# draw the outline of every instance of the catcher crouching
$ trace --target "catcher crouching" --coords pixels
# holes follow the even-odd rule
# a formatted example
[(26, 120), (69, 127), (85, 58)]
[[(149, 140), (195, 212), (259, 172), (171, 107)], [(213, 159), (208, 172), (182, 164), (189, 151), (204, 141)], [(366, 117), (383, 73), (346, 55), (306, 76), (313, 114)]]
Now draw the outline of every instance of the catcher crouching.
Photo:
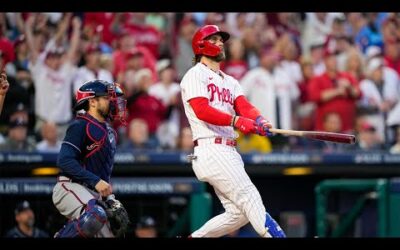
[(130, 223), (128, 215), (124, 207), (115, 197), (112, 193), (112, 186), (109, 184), (114, 162), (114, 155), (116, 151), (116, 132), (108, 123), (114, 120), (118, 120), (125, 125), (126, 101), (123, 97), (123, 93), (118, 84), (97, 80), (93, 80), (82, 85), (77, 92), (76, 97), (77, 103), (74, 110), (85, 110), (84, 114), (77, 115), (76, 119), (72, 122), (67, 131), (59, 154), (57, 164), (60, 169), (60, 173), (53, 191), (52, 199), (54, 204), (61, 214), (69, 219), (68, 223), (54, 236), (63, 238), (68, 237), (81, 237), (85, 238), (96, 237), (124, 237)]

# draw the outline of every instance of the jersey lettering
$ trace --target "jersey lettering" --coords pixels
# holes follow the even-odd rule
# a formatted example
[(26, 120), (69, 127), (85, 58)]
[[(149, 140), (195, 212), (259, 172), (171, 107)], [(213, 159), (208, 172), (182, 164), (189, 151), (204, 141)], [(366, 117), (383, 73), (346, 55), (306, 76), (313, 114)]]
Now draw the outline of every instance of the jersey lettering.
[(95, 143), (92, 144), (87, 146), (86, 148), (89, 152), (90, 151), (99, 146), (100, 144), (95, 142)]
[(221, 71), (216, 73), (202, 63), (198, 63), (187, 72), (183, 78), (181, 83), (182, 99), (186, 115), (190, 124), (193, 135), (193, 141), (200, 138), (221, 137), (230, 138), (232, 139), (237, 137), (237, 134), (232, 126), (219, 126), (208, 123), (201, 120), (197, 117), (189, 102), (190, 99), (198, 97), (203, 97), (208, 99), (208, 104), (212, 107), (231, 115), (235, 115), (234, 102), (235, 98), (243, 94), (240, 86), (237, 80), (227, 75)]
[(232, 105), (233, 107), (234, 103), (234, 97), (230, 90), (223, 87), (221, 91), (218, 86), (217, 86), (213, 83), (211, 83), (207, 85), (208, 92), (211, 92), (210, 102), (213, 102), (215, 98), (215, 94), (218, 98), (218, 101), (228, 103)]

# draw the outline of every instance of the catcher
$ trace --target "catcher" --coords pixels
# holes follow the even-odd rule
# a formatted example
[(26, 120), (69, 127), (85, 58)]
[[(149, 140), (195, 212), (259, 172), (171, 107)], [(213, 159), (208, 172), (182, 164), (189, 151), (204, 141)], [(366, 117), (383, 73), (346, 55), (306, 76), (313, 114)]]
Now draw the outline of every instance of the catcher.
[(116, 133), (108, 123), (109, 121), (118, 120), (125, 124), (126, 106), (126, 101), (123, 97), (123, 93), (117, 84), (98, 80), (87, 82), (78, 89), (76, 96), (77, 103), (74, 110), (85, 110), (86, 112), (77, 116), (67, 130), (58, 158), (57, 164), (60, 169), (60, 173), (53, 191), (52, 199), (54, 204), (61, 214), (67, 217), (69, 221), (60, 231), (56, 233), (55, 237), (123, 237), (129, 225), (129, 218), (125, 209), (112, 193), (112, 187), (110, 183), (110, 178), (113, 167), (114, 156), (116, 149)]

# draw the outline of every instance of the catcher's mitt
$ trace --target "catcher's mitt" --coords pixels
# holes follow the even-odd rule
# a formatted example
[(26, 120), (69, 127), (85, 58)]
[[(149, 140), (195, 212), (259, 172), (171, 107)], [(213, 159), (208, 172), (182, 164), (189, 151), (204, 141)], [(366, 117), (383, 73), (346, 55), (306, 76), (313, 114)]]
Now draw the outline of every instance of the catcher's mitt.
[(127, 212), (124, 207), (120, 201), (116, 200), (114, 195), (109, 195), (106, 200), (100, 203), (105, 207), (105, 208), (109, 222), (110, 222), (111, 229), (115, 237), (124, 237), (129, 227), (130, 223), (129, 217)]

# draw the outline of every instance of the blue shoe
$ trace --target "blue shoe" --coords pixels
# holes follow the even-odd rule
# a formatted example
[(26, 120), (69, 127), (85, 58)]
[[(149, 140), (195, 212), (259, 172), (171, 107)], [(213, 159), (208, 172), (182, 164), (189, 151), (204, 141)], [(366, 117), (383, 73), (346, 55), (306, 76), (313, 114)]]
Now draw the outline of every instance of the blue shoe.
[(61, 238), (61, 234), (62, 236), (64, 229), (65, 231), (66, 226), (65, 224), (59, 231), (54, 234), (54, 238)]
[(274, 219), (270, 216), (268, 212), (266, 214), (266, 219), (265, 226), (268, 230), (269, 234), (274, 238), (286, 238), (286, 236), (282, 229)]

